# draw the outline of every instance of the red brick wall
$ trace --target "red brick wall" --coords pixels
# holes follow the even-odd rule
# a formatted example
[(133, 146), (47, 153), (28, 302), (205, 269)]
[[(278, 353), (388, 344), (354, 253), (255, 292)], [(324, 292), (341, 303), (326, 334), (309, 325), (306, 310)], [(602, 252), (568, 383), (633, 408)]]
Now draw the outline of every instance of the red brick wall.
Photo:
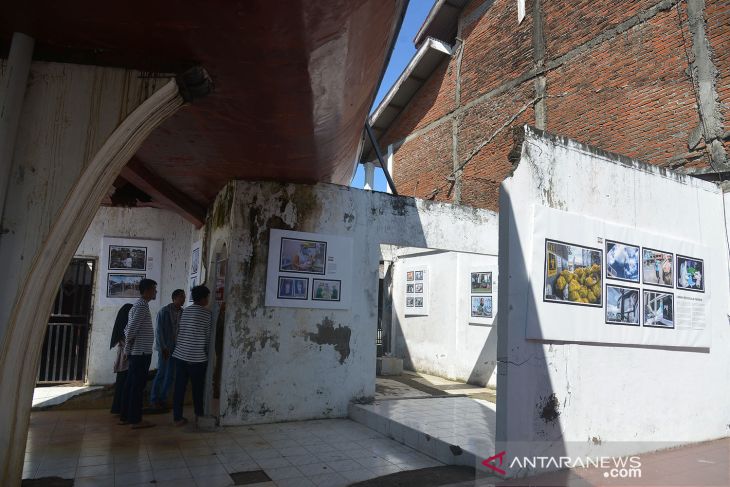
[[(397, 164), (394, 173), (394, 181), (400, 194), (415, 196), (421, 198), (429, 198), (433, 190), (442, 187), (449, 182), (445, 179), (452, 171), (452, 130), (451, 123), (447, 122), (412, 141), (407, 142), (395, 151), (394, 157)], [(436, 194), (435, 201), (451, 201), (447, 194), (448, 186)]]
[[(675, 9), (659, 13), (656, 17), (574, 58), (570, 62), (548, 74), (548, 129), (552, 131), (601, 148), (656, 164), (662, 164), (675, 155), (688, 152), (688, 136), (699, 124), (696, 100), (691, 83), (685, 72), (687, 63), (684, 44)], [(686, 42), (691, 42), (686, 31)]]
[[(692, 37), (686, 18), (686, 3), (682, 0), (679, 19), (676, 7), (658, 13), (653, 17), (586, 50), (575, 50), (655, 4), (660, 0), (542, 0), (546, 60), (553, 60), (568, 53), (564, 64), (548, 71), (546, 109), (548, 131), (655, 164), (666, 164), (669, 159), (688, 152), (688, 137), (700, 123), (695, 94), (686, 72), (688, 64), (685, 49), (691, 54)], [(443, 63), (385, 135), (384, 146), (440, 120), (431, 129), (410, 140), (396, 152), (394, 163), (395, 180), (401, 193), (427, 198), (435, 188), (441, 188), (434, 199), (449, 199), (446, 177), (452, 170), (452, 118), (458, 120), (458, 158), (460, 163), (535, 96), (534, 79), (529, 79), (516, 86), (506, 86), (534, 67), (532, 44), (533, 27), (532, 2), (527, 0), (527, 16), (519, 26), (516, 21), (516, 2), (512, 0), (495, 0), (489, 9), (471, 22), (464, 21), (482, 5), (482, 0), (474, 0), (462, 11), (464, 48), (461, 70), (461, 106), (455, 107), (456, 59)], [(511, 171), (507, 156), (512, 147), (512, 128), (526, 123), (535, 124), (535, 111), (530, 107), (471, 158), (462, 177), (462, 204), (498, 210), (498, 185)], [(726, 131), (730, 128), (730, 0), (706, 0), (707, 35), (713, 51), (713, 60), (720, 74), (717, 85)]]

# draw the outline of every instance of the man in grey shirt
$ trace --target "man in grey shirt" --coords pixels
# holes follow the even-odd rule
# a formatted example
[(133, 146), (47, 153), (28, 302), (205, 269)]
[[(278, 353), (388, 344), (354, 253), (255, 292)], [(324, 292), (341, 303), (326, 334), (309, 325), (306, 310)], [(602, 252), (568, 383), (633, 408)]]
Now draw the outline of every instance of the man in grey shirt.
[(171, 294), (172, 302), (160, 309), (157, 315), (156, 333), (155, 334), (158, 357), (157, 371), (152, 384), (150, 395), (150, 403), (152, 407), (165, 410), (169, 390), (174, 376), (174, 368), (170, 359), (175, 346), (178, 329), (178, 325), (183, 305), (186, 298), (185, 292), (181, 289), (177, 289)]

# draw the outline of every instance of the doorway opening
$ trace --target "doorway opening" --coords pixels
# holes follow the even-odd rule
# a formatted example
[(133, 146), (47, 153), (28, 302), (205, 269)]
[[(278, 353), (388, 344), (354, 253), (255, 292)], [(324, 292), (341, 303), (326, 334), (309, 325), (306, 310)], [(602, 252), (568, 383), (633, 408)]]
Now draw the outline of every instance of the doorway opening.
[(88, 343), (91, 321), (95, 263), (94, 259), (74, 258), (67, 269), (55, 299), (49, 318), (42, 349), (37, 380), (38, 385), (48, 385), (73, 382), (84, 382), (86, 377)]

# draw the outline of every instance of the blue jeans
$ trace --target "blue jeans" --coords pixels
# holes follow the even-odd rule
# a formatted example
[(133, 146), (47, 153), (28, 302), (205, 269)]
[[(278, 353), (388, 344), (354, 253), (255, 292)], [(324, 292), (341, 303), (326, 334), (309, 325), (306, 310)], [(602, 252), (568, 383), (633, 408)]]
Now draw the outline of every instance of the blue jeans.
[(173, 382), (174, 374), (174, 364), (171, 357), (166, 360), (163, 357), (162, 351), (158, 353), (158, 360), (157, 371), (152, 383), (150, 395), (150, 403), (153, 405), (159, 402), (165, 402), (168, 396), (168, 392)]

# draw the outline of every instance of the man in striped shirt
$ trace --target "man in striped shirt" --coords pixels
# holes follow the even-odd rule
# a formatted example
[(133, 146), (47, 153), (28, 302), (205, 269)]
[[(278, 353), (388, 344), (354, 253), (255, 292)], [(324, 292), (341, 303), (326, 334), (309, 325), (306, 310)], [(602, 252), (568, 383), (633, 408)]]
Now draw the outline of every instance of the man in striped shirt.
[(191, 293), (194, 304), (184, 309), (180, 319), (176, 344), (172, 356), (175, 361), (175, 383), (173, 401), (173, 412), (175, 425), (181, 426), (187, 423), (187, 419), (183, 417), (183, 406), (188, 380), (192, 383), (192, 392), (195, 416), (199, 417), (203, 415), (203, 408), (204, 384), (212, 324), (212, 312), (207, 308), (211, 291), (204, 285), (193, 287)]
[(134, 304), (129, 313), (129, 320), (125, 330), (125, 343), (124, 354), (128, 356), (127, 398), (128, 402), (127, 408), (120, 416), (120, 424), (131, 424), (133, 429), (144, 428), (155, 426), (152, 422), (142, 421), (143, 396), (151, 361), (152, 352), (154, 341), (154, 333), (151, 315), (148, 302), (157, 298), (157, 283), (150, 279), (142, 279), (139, 284), (141, 298)]

